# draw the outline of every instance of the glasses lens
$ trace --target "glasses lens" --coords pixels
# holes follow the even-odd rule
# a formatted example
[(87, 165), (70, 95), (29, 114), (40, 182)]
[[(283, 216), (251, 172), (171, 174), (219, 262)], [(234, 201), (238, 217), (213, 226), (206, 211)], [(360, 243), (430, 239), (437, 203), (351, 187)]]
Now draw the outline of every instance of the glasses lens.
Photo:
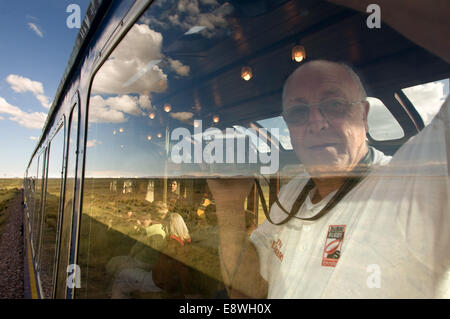
[(336, 117), (340, 118), (344, 117), (348, 114), (349, 108), (349, 103), (344, 100), (335, 99), (331, 99), (333, 100), (326, 101), (320, 104), (320, 108), (324, 115), (329, 119), (335, 118)]
[(284, 117), (285, 121), (289, 124), (304, 124), (308, 121), (309, 117), (309, 107), (306, 105), (298, 105), (292, 107), (287, 111), (284, 113)]

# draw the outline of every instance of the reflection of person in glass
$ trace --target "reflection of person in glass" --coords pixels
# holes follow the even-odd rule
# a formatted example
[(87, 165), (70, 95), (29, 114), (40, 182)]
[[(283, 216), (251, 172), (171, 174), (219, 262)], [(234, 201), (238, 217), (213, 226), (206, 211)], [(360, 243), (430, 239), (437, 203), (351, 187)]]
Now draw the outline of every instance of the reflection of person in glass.
[[(221, 268), (224, 281), (231, 297), (310, 298), (450, 298), (450, 258), (448, 247), (450, 240), (449, 191), (446, 146), (446, 129), (448, 99), (431, 124), (399, 150), (392, 159), (367, 145), (366, 136), (368, 129), (367, 118), (369, 109), (364, 90), (357, 75), (346, 65), (320, 60), (306, 63), (293, 72), (286, 82), (283, 91), (283, 116), (288, 125), (294, 150), (309, 174), (309, 178), (296, 177), (281, 189), (278, 196), (279, 203), (273, 205), (269, 214), (271, 221), (266, 220), (247, 238), (243, 203), (253, 184), (254, 179), (210, 179), (208, 184), (216, 202), (220, 233)], [(419, 2), (411, 1), (412, 5), (421, 6)], [(389, 10), (389, 1), (382, 10)]]
[(152, 203), (151, 218), (147, 218), (141, 225), (145, 233), (144, 237), (133, 246), (128, 256), (117, 256), (112, 258), (106, 266), (106, 273), (113, 277), (112, 298), (129, 298), (131, 293), (136, 291), (144, 293), (149, 292), (161, 292), (161, 289), (156, 286), (152, 278), (152, 269), (159, 258), (160, 252), (164, 247), (166, 243), (166, 228), (163, 222), (168, 212), (168, 208), (165, 203), (159, 201)]
[(178, 193), (178, 182), (174, 180), (169, 183), (169, 189), (167, 197), (167, 203), (169, 207), (169, 211), (175, 211), (177, 207), (179, 204), (180, 197)]
[(182, 296), (186, 295), (193, 290), (190, 283), (190, 270), (187, 264), (191, 254), (190, 249), (191, 238), (187, 227), (181, 215), (177, 213), (169, 213), (166, 219), (167, 231), (166, 244), (158, 261), (153, 270), (153, 279), (157, 286), (161, 288), (166, 292)]

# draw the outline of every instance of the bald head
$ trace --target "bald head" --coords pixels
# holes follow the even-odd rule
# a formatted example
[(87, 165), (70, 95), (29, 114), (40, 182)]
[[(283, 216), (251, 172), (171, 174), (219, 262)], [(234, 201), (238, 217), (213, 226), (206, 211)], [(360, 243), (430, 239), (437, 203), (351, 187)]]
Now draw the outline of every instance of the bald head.
[(312, 74), (329, 74), (337, 78), (355, 99), (362, 100), (366, 99), (367, 95), (359, 77), (353, 70), (351, 67), (344, 63), (339, 63), (326, 60), (316, 60), (302, 64), (289, 76), (284, 85), (282, 95), (283, 107), (285, 104), (285, 99), (288, 87), (294, 87), (290, 82), (303, 76), (308, 77)]

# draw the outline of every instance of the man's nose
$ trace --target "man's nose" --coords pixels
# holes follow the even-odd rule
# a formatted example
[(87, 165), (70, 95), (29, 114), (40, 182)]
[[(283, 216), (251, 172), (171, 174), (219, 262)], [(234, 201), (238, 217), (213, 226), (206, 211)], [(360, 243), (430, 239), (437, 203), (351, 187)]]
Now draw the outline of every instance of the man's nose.
[(308, 130), (312, 133), (314, 133), (319, 132), (328, 128), (328, 122), (326, 118), (321, 112), (318, 106), (311, 106), (310, 109), (309, 115), (309, 119), (307, 124), (308, 126)]

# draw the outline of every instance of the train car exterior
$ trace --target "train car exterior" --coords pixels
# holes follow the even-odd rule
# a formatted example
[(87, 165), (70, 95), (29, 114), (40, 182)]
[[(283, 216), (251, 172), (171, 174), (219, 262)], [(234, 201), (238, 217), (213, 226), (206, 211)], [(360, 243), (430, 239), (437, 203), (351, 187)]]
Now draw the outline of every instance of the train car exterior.
[[(355, 67), (366, 88), (370, 105), (368, 143), (388, 155), (393, 155), (400, 147), (424, 128), (440, 108), (424, 110), (413, 100), (415, 88), (424, 84), (448, 92), (449, 64), (408, 40), (385, 24), (378, 28), (371, 26), (367, 15), (324, 1), (282, 0), (235, 1), (216, 0), (93, 1), (90, 6), (39, 141), (26, 170), (24, 182), (26, 210), (25, 220), (31, 298), (177, 298), (182, 297), (215, 298), (228, 297), (221, 271), (219, 244), (220, 240), (214, 198), (206, 180), (218, 176), (259, 176), (245, 200), (246, 227), (248, 235), (266, 219), (264, 210), (277, 203), (279, 191), (297, 176), (307, 176), (305, 167), (297, 160), (282, 109), (282, 93), (286, 79), (299, 66), (308, 61), (322, 59), (345, 62)], [(151, 237), (162, 233), (182, 244), (164, 253), (171, 257), (173, 282), (161, 284), (152, 269), (158, 269), (158, 258), (163, 250)], [(166, 215), (180, 216), (189, 231), (189, 241), (172, 232)], [(281, 244), (274, 242), (273, 248), (278, 259), (283, 260)], [(443, 103), (444, 92), (435, 100)]]

